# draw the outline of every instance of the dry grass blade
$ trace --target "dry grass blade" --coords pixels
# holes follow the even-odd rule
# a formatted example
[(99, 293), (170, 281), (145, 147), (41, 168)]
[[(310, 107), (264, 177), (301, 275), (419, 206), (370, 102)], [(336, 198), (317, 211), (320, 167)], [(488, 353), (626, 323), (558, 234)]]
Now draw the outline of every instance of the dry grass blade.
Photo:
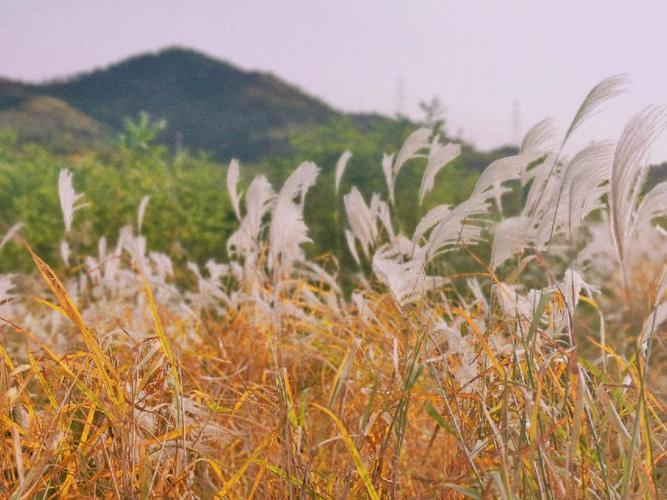
[[(137, 227), (124, 227), (113, 250), (102, 237), (95, 255), (85, 255), (89, 242), (76, 231), (63, 240), (63, 260), (72, 264), (58, 274), (26, 243), (35, 271), (0, 275), (0, 458), (0, 497), (81, 498), (301, 498), (580, 497), (657, 497), (667, 489), (667, 411), (661, 367), (667, 352), (661, 344), (667, 321), (667, 233), (660, 225), (667, 214), (666, 183), (646, 187), (648, 148), (665, 124), (663, 111), (652, 107), (632, 119), (617, 144), (610, 167), (610, 143), (594, 143), (563, 164), (547, 120), (530, 129), (517, 155), (492, 162), (479, 178), (471, 196), (457, 205), (442, 204), (407, 222), (404, 192), (396, 193), (402, 210), (393, 207), (398, 171), (415, 158), (427, 163), (414, 209), (435, 186), (438, 171), (459, 153), (459, 146), (441, 144), (426, 128), (413, 133), (396, 155), (386, 155), (382, 163), (389, 194), (370, 193), (368, 204), (356, 185), (343, 198), (347, 221), (330, 212), (334, 232), (344, 233), (357, 266), (333, 253), (313, 260), (304, 244), (310, 240), (306, 194), (320, 172), (315, 163), (303, 162), (288, 178), (277, 195), (265, 176), (256, 176), (240, 196), (238, 162), (230, 163), (226, 182), (232, 206), (222, 222), (238, 218), (239, 226), (227, 241), (228, 261), (176, 259), (147, 247), (153, 239), (140, 234), (147, 197), (139, 204)], [(614, 77), (594, 89), (584, 101), (562, 143), (621, 85)], [(68, 229), (79, 197), (66, 170), (60, 187)], [(345, 152), (329, 176), (334, 188), (319, 191), (335, 201), (350, 153)]]
[(276, 433), (275, 432), (265, 438), (236, 472), (216, 494), (216, 498), (223, 498), (228, 494), (235, 484), (240, 480), (247, 470), (249, 466), (254, 463), (259, 455), (276, 437)]
[(119, 378), (114, 367), (106, 355), (102, 350), (93, 331), (91, 331), (85, 323), (81, 314), (64, 286), (52, 269), (38, 256), (34, 253), (29, 244), (25, 243), (26, 248), (30, 254), (38, 269), (48, 286), (59, 302), (66, 315), (78, 328), (85, 344), (91, 354), (101, 376), (108, 395), (118, 408), (121, 406), (122, 396), (122, 390), (118, 383)]
[(313, 403), (312, 406), (326, 414), (335, 424), (342, 437), (343, 440), (353, 458), (354, 463), (358, 473), (365, 487), (370, 498), (374, 500), (378, 500), (380, 498), (371, 480), (371, 478), (355, 445), (345, 426), (335, 414), (323, 406)]
[(177, 367), (177, 363), (172, 351), (169, 341), (164, 332), (151, 287), (146, 279), (144, 277), (144, 287), (153, 319), (156, 333), (160, 342), (160, 344), (167, 359), (172, 377), (172, 381), (178, 398), (182, 396), (182, 391), (181, 382)]

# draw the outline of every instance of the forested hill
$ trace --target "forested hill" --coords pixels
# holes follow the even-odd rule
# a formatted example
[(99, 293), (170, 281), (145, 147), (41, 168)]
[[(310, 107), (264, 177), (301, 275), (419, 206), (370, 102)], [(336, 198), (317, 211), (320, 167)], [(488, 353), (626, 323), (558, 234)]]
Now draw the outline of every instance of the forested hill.
[(160, 136), (162, 142), (172, 147), (207, 151), (223, 162), (233, 156), (249, 162), (287, 151), (289, 136), (317, 125), (325, 125), (336, 119), (346, 119), (355, 127), (364, 128), (392, 120), (375, 115), (352, 115), (341, 113), (318, 99), (268, 73), (244, 71), (227, 63), (194, 51), (180, 48), (169, 48), (156, 53), (140, 55), (105, 68), (58, 81), (41, 84), (28, 84), (0, 79), (0, 127), (15, 128), (20, 138), (72, 150), (95, 141), (104, 141), (123, 129), (125, 120), (146, 112), (154, 119), (166, 119), (166, 128)]

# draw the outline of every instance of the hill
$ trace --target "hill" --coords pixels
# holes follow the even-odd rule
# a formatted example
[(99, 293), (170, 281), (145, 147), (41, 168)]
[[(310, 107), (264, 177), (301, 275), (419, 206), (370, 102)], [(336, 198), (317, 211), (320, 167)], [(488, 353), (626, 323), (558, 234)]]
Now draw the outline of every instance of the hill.
[[(168, 48), (157, 52), (139, 55), (106, 67), (59, 80), (36, 84), (0, 79), (0, 129), (13, 128), (21, 142), (37, 142), (59, 152), (68, 153), (110, 142), (123, 130), (127, 119), (135, 119), (144, 111), (154, 120), (165, 119), (166, 127), (159, 136), (159, 141), (173, 150), (205, 151), (223, 163), (236, 156), (246, 163), (287, 156), (295, 152), (294, 139), (306, 132), (344, 127), (350, 135), (385, 136), (383, 142), (394, 144), (404, 138), (399, 135), (418, 126), (403, 118), (399, 120), (372, 113), (343, 113), (269, 73), (243, 70), (228, 63), (189, 49)], [(499, 156), (498, 152), (481, 153), (468, 146), (463, 148), (466, 168), (477, 171)], [(350, 148), (345, 144), (339, 144), (344, 149)]]
[(27, 84), (5, 80), (0, 82), (0, 123), (7, 125), (19, 116), (17, 128), (20, 135), (36, 138), (50, 135), (37, 126), (43, 114), (42, 110), (29, 117), (34, 102), (26, 108), (26, 102), (41, 96), (47, 96), (60, 101), (38, 101), (53, 105), (57, 102), (66, 115), (76, 116), (75, 123), (61, 123), (63, 133), (76, 136), (83, 125), (91, 137), (99, 138), (103, 130), (116, 131), (122, 129), (125, 120), (146, 111), (152, 118), (166, 119), (167, 127), (160, 139), (169, 146), (208, 151), (223, 161), (235, 155), (247, 161), (286, 151), (288, 134), (324, 123), (343, 115), (319, 100), (267, 73), (244, 71), (231, 65), (191, 50), (171, 48), (159, 52), (137, 56), (108, 67), (63, 80), (41, 84)]
[(104, 140), (109, 134), (109, 130), (98, 122), (60, 99), (42, 95), (37, 95), (24, 98), (20, 103), (12, 108), (0, 111), (0, 130), (6, 128), (13, 129), (22, 141), (39, 143), (56, 151), (69, 152), (77, 151)]

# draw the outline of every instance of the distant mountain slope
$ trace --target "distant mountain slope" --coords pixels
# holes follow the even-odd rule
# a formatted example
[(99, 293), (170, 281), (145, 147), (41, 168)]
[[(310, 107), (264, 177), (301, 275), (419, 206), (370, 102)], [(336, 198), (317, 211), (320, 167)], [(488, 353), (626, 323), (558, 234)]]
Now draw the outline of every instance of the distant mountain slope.
[[(160, 138), (170, 146), (184, 146), (192, 149), (209, 151), (222, 161), (236, 155), (248, 161), (284, 151), (288, 132), (324, 123), (341, 114), (317, 99), (267, 73), (243, 71), (231, 65), (191, 50), (171, 48), (156, 53), (141, 55), (107, 67), (60, 81), (39, 85), (0, 80), (0, 113), (14, 113), (1, 118), (1, 124), (6, 125), (16, 119), (14, 128), (24, 137), (39, 138), (43, 134), (38, 125), (41, 117), (30, 118), (24, 106), (28, 99), (43, 95), (56, 98), (89, 117), (89, 125), (98, 121), (97, 129), (120, 130), (126, 118), (136, 118), (143, 110), (155, 119), (165, 119), (168, 126)], [(77, 135), (64, 124), (66, 135)]]
[(228, 64), (190, 50), (172, 48), (156, 53), (137, 56), (106, 68), (77, 76), (68, 80), (30, 88), (32, 92), (38, 92), (58, 98), (112, 129), (119, 130), (127, 117), (134, 118), (142, 111), (148, 112), (151, 117), (167, 119), (167, 128), (161, 137), (169, 146), (182, 145), (192, 149), (209, 151), (222, 160), (235, 155), (247, 160), (279, 152), (285, 147), (284, 141), (288, 131), (326, 122), (339, 114), (324, 103), (266, 73), (246, 72)]
[(103, 141), (109, 137), (110, 131), (98, 122), (61, 100), (53, 97), (41, 95), (23, 97), (11, 107), (0, 108), (0, 129), (9, 128), (15, 131), (22, 141), (39, 143), (57, 151), (66, 152), (73, 152)]
[[(398, 121), (376, 114), (350, 114), (342, 113), (268, 73), (244, 71), (227, 63), (188, 49), (170, 48), (158, 52), (136, 56), (113, 65), (69, 78), (42, 84), (30, 84), (0, 79), (0, 128), (14, 128), (21, 141), (37, 142), (61, 151), (73, 151), (98, 143), (112, 140), (123, 128), (125, 119), (136, 119), (141, 112), (147, 112), (153, 120), (166, 119), (167, 126), (160, 136), (160, 141), (173, 148), (181, 147), (209, 152), (218, 160), (226, 161), (233, 157), (250, 162), (290, 152), (288, 138), (293, 133), (345, 119), (356, 131), (372, 133)], [(468, 147), (464, 156), (470, 161), (469, 168), (478, 169), (488, 158)]]

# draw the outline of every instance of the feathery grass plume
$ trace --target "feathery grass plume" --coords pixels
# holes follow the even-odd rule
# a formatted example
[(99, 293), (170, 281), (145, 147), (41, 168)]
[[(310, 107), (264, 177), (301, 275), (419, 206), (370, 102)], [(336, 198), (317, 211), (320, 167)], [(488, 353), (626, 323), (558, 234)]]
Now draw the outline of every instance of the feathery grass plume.
[(369, 249), (375, 245), (379, 235), (377, 224), (380, 202), (379, 195), (373, 194), (370, 205), (367, 205), (362, 195), (354, 185), (350, 192), (343, 197), (344, 205), (346, 211), (348, 223), (354, 236), (360, 243), (365, 256), (369, 258)]
[[(447, 367), (460, 387), (471, 387), (471, 382), (475, 381), (479, 375), (478, 363), (479, 355), (474, 348), (473, 341), (473, 335), (462, 336), (459, 328), (442, 322), (438, 322), (432, 329), (431, 333), (434, 338), (438, 339), (438, 343), (446, 346), (443, 355), (447, 362)], [(432, 362), (436, 360), (427, 360)]]
[[(15, 290), (15, 284), (14, 282), (15, 274), (2, 274), (0, 277), (0, 315), (4, 318), (11, 317), (14, 313), (13, 309), (20, 296), (17, 294), (11, 292)], [(2, 348), (0, 345), (0, 356), (2, 353)], [(0, 386), (0, 388), (6, 390), (6, 386), (4, 387)]]
[(520, 153), (525, 154), (532, 152), (543, 152), (553, 150), (556, 146), (554, 143), (556, 136), (556, 132), (553, 123), (553, 119), (548, 118), (542, 120), (531, 127), (525, 134), (520, 147)]
[[(284, 269), (290, 266), (292, 262), (302, 258), (301, 244), (313, 241), (308, 236), (308, 229), (303, 220), (303, 206), (307, 190), (314, 184), (320, 170), (313, 162), (305, 162), (298, 167), (284, 183), (277, 197), (273, 210), (269, 233), (270, 246), (269, 251), (269, 265), (275, 269), (279, 265)], [(299, 196), (299, 204), (294, 203), (294, 198)]]
[(396, 156), (392, 155), (384, 155), (382, 163), (382, 167), (388, 189), (389, 199), (393, 206), (395, 203), (395, 186), (396, 178), (400, 170), (406, 162), (417, 155), (418, 152), (429, 146), (429, 139), (432, 133), (431, 129), (425, 128), (420, 128), (413, 132), (406, 140)]
[(336, 165), (335, 174), (335, 193), (338, 194), (341, 180), (343, 176), (349, 160), (352, 156), (352, 153), (349, 151), (345, 151), (339, 158)]
[(235, 309), (238, 305), (237, 301), (233, 298), (233, 294), (228, 292), (222, 284), (221, 279), (229, 274), (229, 266), (221, 265), (209, 260), (205, 265), (209, 275), (205, 277), (196, 263), (188, 261), (187, 268), (195, 275), (198, 293), (192, 294), (191, 300), (195, 307), (202, 308), (209, 308), (223, 312), (225, 308), (217, 308), (218, 304), (222, 303), (226, 308)]
[(608, 193), (614, 143), (602, 142), (592, 144), (580, 151), (563, 167), (552, 174), (554, 181), (549, 183), (541, 199), (528, 197), (537, 200), (531, 220), (530, 229), (533, 233), (533, 241), (539, 249), (544, 249), (556, 235), (563, 233), (572, 238), (586, 216), (595, 210), (604, 207), (603, 197)]
[(646, 232), (651, 231), (651, 225), (655, 219), (667, 215), (667, 182), (661, 182), (653, 187), (643, 198), (636, 210), (633, 225), (633, 232), (630, 238), (631, 242), (641, 232)]
[(387, 186), (390, 203), (394, 204), (393, 198), (394, 194), (394, 183), (395, 181), (393, 171), (394, 160), (395, 154), (384, 154), (381, 165)]
[(543, 211), (549, 208), (552, 199), (557, 193), (560, 186), (561, 172), (555, 169), (558, 159), (558, 152), (549, 152), (539, 160), (534, 167), (524, 172), (522, 176), (522, 182), (525, 184), (532, 180), (531, 184), (524, 203), (523, 214), (531, 218), (533, 225), (537, 225), (543, 215)]
[(509, 181), (520, 180), (524, 185), (534, 174), (536, 166), (527, 173), (528, 167), (543, 157), (554, 148), (551, 142), (555, 134), (551, 120), (547, 119), (539, 122), (528, 130), (524, 137), (519, 153), (515, 155), (496, 160), (489, 165), (480, 175), (473, 190), (472, 196), (484, 193), (493, 190), (493, 196), (497, 197), (502, 185)]
[(247, 190), (245, 197), (245, 208), (246, 214), (241, 220), (239, 228), (227, 239), (227, 250), (230, 256), (239, 257), (248, 257), (254, 252), (258, 251), (259, 240), (262, 227), (262, 220), (272, 208), (275, 201), (275, 193), (270, 183), (264, 175), (259, 175), (254, 178)]
[(148, 256), (153, 265), (160, 282), (164, 283), (168, 278), (173, 277), (174, 273), (173, 263), (171, 259), (168, 255), (158, 252), (150, 251)]
[(432, 133), (432, 130), (428, 128), (419, 128), (410, 134), (399, 151), (396, 157), (396, 160), (393, 166), (393, 173), (395, 177), (403, 165), (420, 151), (428, 147), (429, 145), (429, 139)]
[(492, 269), (496, 269), (508, 259), (518, 253), (526, 249), (530, 244), (533, 238), (529, 230), (530, 226), (530, 219), (524, 216), (518, 216), (504, 219), (495, 226), (490, 263)]
[[(545, 119), (532, 126), (525, 135), (520, 148), (518, 155), (507, 157), (492, 163), (481, 175), (474, 192), (478, 193), (489, 189), (495, 200), (499, 210), (502, 214), (502, 187), (507, 181), (519, 180), (523, 187), (536, 178), (544, 177), (544, 173), (555, 159), (557, 155), (554, 151), (556, 147), (554, 141), (556, 133), (551, 119)], [(539, 181), (534, 181), (531, 192), (537, 192), (536, 185), (540, 185)], [(523, 205), (530, 206), (530, 202)]]
[(577, 154), (568, 165), (563, 180), (563, 184), (566, 191), (567, 207), (567, 231), (570, 238), (586, 217), (594, 211), (604, 206), (603, 197), (608, 193), (611, 170), (611, 161), (613, 157), (614, 144), (610, 142), (593, 143)]
[(612, 234), (609, 214), (607, 210), (603, 210), (600, 215), (600, 221), (592, 222), (586, 226), (586, 231), (588, 235), (585, 246), (580, 250), (576, 257), (577, 267), (591, 272), (595, 271), (599, 271), (604, 275), (613, 272), (616, 268), (618, 260)]
[(419, 194), (419, 205), (423, 204), (424, 197), (433, 189), (435, 178), (438, 172), (460, 155), (461, 149), (460, 144), (455, 144), (451, 143), (445, 144), (440, 143), (439, 137), (435, 136), (431, 144), (429, 152), (427, 165), (422, 178)]
[(573, 318), (582, 293), (585, 292), (588, 297), (592, 298), (594, 293), (600, 293), (600, 289), (586, 282), (583, 277), (577, 269), (573, 267), (569, 267), (565, 272), (560, 288), (568, 310), (570, 317)]
[(246, 212), (246, 216), (249, 220), (254, 235), (258, 234), (260, 230), (262, 218), (270, 209), (275, 197), (275, 193), (271, 185), (265, 176), (261, 175), (254, 178), (249, 187), (245, 198)]
[(121, 228), (119, 235), (119, 244), (121, 248), (129, 253), (132, 263), (145, 275), (149, 274), (148, 263), (146, 256), (146, 238), (143, 236), (138, 234), (134, 236), (132, 227), (128, 225)]
[(441, 279), (427, 277), (424, 272), (426, 263), (424, 250), (419, 248), (414, 252), (412, 257), (406, 259), (401, 251), (394, 248), (389, 244), (378, 249), (373, 256), (372, 263), (373, 271), (380, 281), (388, 287), (397, 304), (401, 307), (417, 299), (428, 290), (433, 288), (436, 284), (441, 283)]
[(527, 293), (521, 293), (522, 286), (499, 282), (493, 287), (494, 295), (504, 314), (507, 320), (515, 320), (518, 331), (522, 328), (529, 328), (534, 319), (540, 321), (542, 317), (534, 318), (535, 314), (538, 310), (541, 297), (548, 292), (545, 290), (531, 288)]
[(430, 209), (419, 221), (413, 235), (413, 242), (418, 243), (424, 235), (441, 221), (442, 221), (451, 210), (451, 206), (447, 204), (442, 204)]
[(389, 242), (392, 248), (402, 255), (406, 256), (411, 257), (420, 250), (419, 246), (410, 239), (402, 234), (392, 236)]
[(228, 192), (234, 212), (238, 220), (241, 221), (240, 204), (240, 196), (237, 191), (237, 188), (240, 175), (239, 163), (237, 159), (232, 159), (228, 167), (226, 180)]
[(13, 237), (19, 233), (24, 226), (24, 224), (20, 222), (13, 225), (5, 234), (0, 242), (0, 249), (2, 249)]
[(75, 205), (83, 195), (75, 192), (72, 182), (72, 172), (68, 169), (64, 169), (59, 172), (58, 190), (65, 228), (68, 235), (70, 231), (73, 219), (74, 212), (83, 206), (81, 205)]
[(351, 301), (360, 317), (363, 322), (368, 322), (373, 320), (378, 321), (374, 314), (370, 308), (367, 300), (363, 293), (359, 291), (356, 291), (351, 294)]
[(270, 266), (276, 269), (280, 263), (284, 268), (294, 261), (302, 258), (301, 244), (312, 242), (308, 235), (308, 229), (303, 219), (303, 211), (300, 206), (285, 198), (279, 196), (274, 210), (270, 228), (270, 240), (271, 244), (270, 251)]
[(624, 129), (616, 145), (612, 166), (610, 192), (611, 223), (613, 239), (623, 275), (627, 279), (629, 260), (628, 253), (636, 217), (637, 202), (647, 174), (648, 166), (647, 162), (650, 149), (653, 143), (664, 129), (666, 124), (665, 112), (662, 108), (651, 106), (633, 116)]
[[(385, 229), (387, 236), (389, 240), (393, 240), (395, 237), (395, 233), (392, 222), (392, 217), (391, 210), (388, 204), (384, 201), (378, 197), (371, 200), (371, 205), (372, 210), (376, 213), (377, 218)], [(373, 207), (373, 202), (376, 204)]]
[(60, 245), (60, 254), (62, 259), (65, 264), (65, 265), (69, 266), (70, 262), (71, 250), (69, 244), (66, 240), (61, 240)]
[(561, 142), (560, 146), (555, 153), (548, 169), (543, 171), (545, 175), (537, 176), (534, 183), (534, 198), (526, 205), (533, 207), (529, 209), (533, 218), (533, 224), (537, 224), (539, 218), (543, 216), (541, 210), (545, 208), (545, 203), (540, 204), (540, 200), (544, 200), (545, 196), (550, 196), (555, 192), (556, 199), (551, 226), (551, 230), (545, 240), (551, 240), (555, 226), (555, 221), (559, 214), (560, 200), (563, 194), (564, 187), (562, 182), (557, 189), (553, 186), (563, 178), (553, 174), (558, 172), (560, 155), (567, 142), (579, 125), (596, 112), (603, 103), (622, 92), (626, 79), (624, 75), (617, 75), (604, 80), (591, 89), (577, 111)]
[(146, 209), (150, 200), (150, 196), (146, 195), (141, 199), (138, 209), (137, 220), (137, 232), (140, 233), (142, 232), (143, 221), (145, 216)]
[[(667, 319), (667, 272), (656, 282), (667, 261), (667, 235), (655, 224), (667, 207), (665, 182), (644, 195), (642, 172), (630, 193), (626, 255), (631, 258), (630, 293), (619, 293), (619, 260), (612, 237), (612, 216), (602, 203), (614, 182), (611, 170), (632, 147), (647, 148), (654, 131), (648, 119), (649, 132), (630, 131), (611, 162), (609, 143), (593, 144), (567, 161), (558, 162), (547, 121), (530, 130), (517, 157), (488, 168), (470, 199), (457, 206), (438, 205), (423, 216), (410, 240), (395, 227), (395, 207), (375, 193), (367, 204), (356, 186), (344, 198), (348, 220), (345, 235), (355, 260), (373, 255), (344, 286), (336, 255), (310, 261), (298, 246), (309, 237), (303, 219), (304, 196), (318, 174), (314, 164), (301, 165), (276, 196), (266, 177), (257, 176), (238, 200), (238, 230), (227, 240), (229, 261), (183, 264), (147, 246), (146, 239), (125, 226), (111, 251), (101, 237), (96, 255), (82, 255), (90, 245), (81, 245), (64, 282), (35, 254), (32, 259), (45, 279), (36, 283), (32, 275), (0, 275), (0, 397), (0, 497), (212, 497), (216, 495), (247, 498), (308, 497), (438, 498), (443, 496), (498, 497), (574, 497), (586, 490), (592, 497), (657, 496), (667, 488), (667, 436), (659, 370), (647, 369), (665, 359), (657, 341)], [(492, 268), (529, 244), (536, 250), (511, 267), (504, 281), (485, 265), (486, 246), (458, 253), (442, 268), (453, 271), (446, 277), (427, 275), (434, 255), (481, 241), (487, 226), (497, 218), (490, 258)], [(497, 194), (509, 189), (526, 204), (509, 218), (487, 212)], [(639, 357), (628, 346), (628, 335), (638, 334)], [(636, 315), (625, 314), (627, 298), (637, 302)], [(553, 226), (555, 244), (542, 247)], [(619, 333), (607, 343), (605, 328)], [(63, 312), (80, 327), (70, 327)], [(600, 345), (589, 334), (599, 331)], [(576, 237), (559, 247), (569, 233)]]
[(427, 261), (431, 261), (435, 256), (456, 246), (480, 243), (482, 235), (482, 228), (485, 224), (484, 220), (478, 217), (487, 213), (489, 209), (489, 204), (483, 196), (473, 196), (446, 213), (431, 232), (426, 245)]
[(292, 201), (299, 194), (299, 204), (303, 207), (305, 196), (309, 188), (315, 184), (320, 169), (312, 162), (308, 161), (301, 163), (286, 180), (283, 185), (278, 195), (278, 199), (283, 198)]
[(355, 237), (353, 232), (348, 229), (345, 229), (345, 236), (347, 245), (349, 250), (357, 265), (361, 266), (361, 262), (357, 250)]
[(627, 82), (627, 75), (620, 74), (608, 78), (599, 83), (589, 92), (577, 111), (563, 139), (563, 144), (567, 141), (579, 126), (587, 119), (599, 110), (599, 107), (608, 100), (622, 93)]
[[(484, 170), (478, 179), (470, 197), (475, 197), (484, 196), (488, 199), (499, 199), (507, 188), (504, 187), (507, 182), (518, 180), (524, 185), (541, 169), (541, 164), (549, 157), (547, 153), (538, 151), (531, 151), (529, 152), (503, 158), (494, 161)], [(538, 161), (541, 163), (528, 171), (529, 166), (534, 165)]]

